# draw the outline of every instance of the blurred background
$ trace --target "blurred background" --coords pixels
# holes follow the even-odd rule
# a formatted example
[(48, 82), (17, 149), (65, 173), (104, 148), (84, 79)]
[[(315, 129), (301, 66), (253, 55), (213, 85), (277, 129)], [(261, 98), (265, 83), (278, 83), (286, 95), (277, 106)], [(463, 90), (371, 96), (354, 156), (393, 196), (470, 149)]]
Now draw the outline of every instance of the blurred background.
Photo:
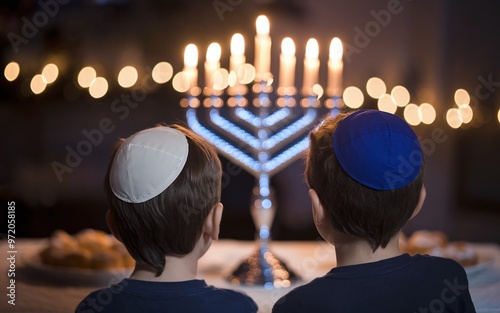
[[(107, 229), (104, 219), (107, 207), (103, 189), (103, 179), (112, 146), (117, 139), (159, 123), (185, 122), (185, 111), (178, 104), (183, 95), (173, 90), (171, 81), (164, 84), (149, 82), (146, 94), (136, 87), (124, 88), (117, 83), (118, 72), (127, 64), (138, 69), (139, 84), (158, 62), (170, 62), (175, 73), (182, 70), (184, 47), (194, 42), (200, 50), (200, 65), (210, 42), (219, 42), (222, 47), (221, 66), (228, 68), (230, 38), (237, 31), (245, 36), (247, 61), (252, 62), (256, 16), (266, 14), (271, 22), (272, 54), (272, 72), (278, 73), (281, 38), (292, 37), (297, 45), (297, 85), (301, 82), (305, 44), (310, 36), (318, 39), (320, 51), (320, 83), (326, 83), (329, 42), (335, 36), (344, 42), (344, 87), (356, 86), (365, 91), (365, 102), (362, 108), (376, 108), (376, 101), (366, 95), (365, 84), (370, 77), (380, 77), (389, 88), (402, 84), (409, 90), (412, 104), (429, 103), (436, 109), (436, 120), (429, 125), (421, 124), (413, 127), (425, 145), (427, 200), (421, 213), (403, 229), (407, 235), (418, 229), (442, 230), (453, 240), (500, 242), (500, 61), (499, 1), (431, 0), (313, 1), (295, 0), (72, 0), (0, 1), (0, 69), (0, 196), (5, 210), (7, 201), (16, 201), (16, 235), (27, 237), (46, 237), (58, 228), (73, 233), (85, 228)], [(278, 205), (271, 236), (278, 240), (317, 240), (319, 236), (313, 226), (306, 186), (303, 176), (304, 162), (301, 158), (272, 178)], [(221, 237), (248, 240), (254, 238), (254, 228), (250, 213), (250, 199), (254, 178), (221, 157), (226, 179), (221, 195), (225, 208)], [(469, 92), (472, 121), (457, 128), (450, 126), (446, 118), (448, 110), (455, 107), (454, 92), (461, 88)], [(102, 97), (95, 98), (77, 83), (78, 72), (85, 66), (94, 66), (98, 76), (105, 77), (110, 87)], [(93, 145), (86, 155), (68, 162), (68, 151), (78, 149), (88, 132), (102, 127), (102, 120), (108, 121), (112, 129)], [(31, 88), (32, 79), (49, 63), (57, 64), (60, 76), (36, 95)], [(14, 80), (4, 70), (12, 60), (20, 65), (20, 73)], [(403, 109), (399, 108), (396, 114), (403, 117)]]

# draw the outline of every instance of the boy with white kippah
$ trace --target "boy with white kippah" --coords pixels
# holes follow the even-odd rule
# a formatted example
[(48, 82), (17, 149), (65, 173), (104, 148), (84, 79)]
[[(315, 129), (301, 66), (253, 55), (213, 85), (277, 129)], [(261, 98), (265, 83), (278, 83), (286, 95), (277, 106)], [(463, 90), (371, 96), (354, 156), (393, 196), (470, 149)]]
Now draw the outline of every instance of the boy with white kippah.
[(335, 246), (337, 266), (325, 275), (293, 290), (276, 302), (272, 312), (385, 312), (407, 313), (426, 312), (475, 312), (468, 288), (468, 281), (464, 269), (453, 260), (423, 255), (402, 254), (399, 249), (399, 234), (405, 223), (419, 212), (426, 197), (426, 192), (423, 182), (423, 157), (418, 138), (406, 122), (395, 115), (375, 110), (362, 110), (326, 118), (310, 135), (310, 148), (307, 155), (305, 176), (310, 189), (313, 217), (317, 230), (326, 241)]
[(77, 306), (76, 313), (101, 312), (241, 312), (257, 312), (257, 304), (249, 297), (236, 291), (216, 288), (206, 284), (204, 280), (196, 279), (198, 261), (218, 237), (223, 207), (220, 202), (221, 184), (221, 166), (215, 150), (204, 139), (183, 127), (175, 125), (168, 127), (160, 126), (138, 132), (117, 144), (105, 178), (105, 188), (110, 208), (106, 216), (108, 225), (115, 236), (122, 242), (137, 263), (130, 277), (107, 288), (92, 292)]

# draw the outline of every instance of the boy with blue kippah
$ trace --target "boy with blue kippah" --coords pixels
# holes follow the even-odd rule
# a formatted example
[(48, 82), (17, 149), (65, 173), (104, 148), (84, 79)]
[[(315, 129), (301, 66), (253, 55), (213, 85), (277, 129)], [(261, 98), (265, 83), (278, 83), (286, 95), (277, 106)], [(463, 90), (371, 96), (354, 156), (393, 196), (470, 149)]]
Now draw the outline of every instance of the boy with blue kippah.
[(130, 277), (112, 286), (92, 292), (77, 306), (76, 313), (199, 312), (257, 312), (257, 304), (249, 297), (236, 291), (217, 288), (208, 285), (202, 280), (196, 278), (198, 261), (218, 237), (223, 207), (220, 202), (221, 188), (221, 165), (214, 148), (206, 141), (184, 127), (174, 125), (170, 127), (159, 126), (141, 131), (118, 143), (109, 166), (105, 179), (105, 188), (110, 209), (107, 213), (107, 222), (114, 235), (122, 242), (137, 263)]
[(375, 110), (362, 110), (327, 118), (310, 134), (310, 147), (307, 157), (305, 175), (309, 188), (314, 221), (319, 234), (336, 248), (337, 266), (325, 275), (293, 290), (277, 301), (272, 312), (398, 312), (475, 312), (468, 288), (468, 282), (464, 269), (453, 260), (423, 255), (402, 254), (399, 249), (399, 234), (405, 223), (419, 212), (426, 197), (426, 191), (422, 181), (423, 171), (423, 160), (422, 151), (417, 137), (407, 123), (395, 115)]

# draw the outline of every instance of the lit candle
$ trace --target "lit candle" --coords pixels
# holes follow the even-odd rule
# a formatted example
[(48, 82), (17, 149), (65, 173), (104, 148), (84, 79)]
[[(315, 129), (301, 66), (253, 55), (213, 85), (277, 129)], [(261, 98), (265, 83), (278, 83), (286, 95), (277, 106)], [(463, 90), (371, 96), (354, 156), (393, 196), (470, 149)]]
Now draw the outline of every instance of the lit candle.
[(239, 66), (243, 65), (246, 61), (244, 53), (245, 53), (245, 43), (244, 38), (241, 34), (237, 33), (232, 36), (230, 47), (231, 54), (230, 59), (230, 71), (238, 72), (237, 71)]
[(283, 39), (281, 47), (280, 63), (279, 82), (279, 87), (284, 94), (291, 94), (290, 89), (294, 84), (295, 69), (296, 63), (295, 50), (295, 46), (293, 40), (288, 37)]
[(329, 96), (340, 96), (342, 93), (342, 78), (343, 64), (342, 60), (343, 52), (343, 48), (341, 40), (335, 36), (332, 40), (330, 45), (328, 67), (328, 87), (327, 91)]
[(239, 95), (247, 93), (247, 88), (239, 82), (240, 77), (238, 77), (238, 68), (246, 63), (246, 59), (244, 54), (245, 52), (245, 43), (244, 38), (241, 34), (237, 33), (232, 36), (230, 47), (231, 54), (230, 59), (230, 70), (233, 80), (230, 84), (228, 91), (230, 95)]
[(198, 50), (195, 44), (190, 44), (186, 46), (184, 54), (184, 67), (183, 71), (185, 72), (189, 82), (189, 90), (197, 86), (198, 70), (197, 71), (198, 59)]
[(319, 52), (319, 48), (317, 40), (312, 38), (307, 41), (306, 48), (304, 63), (304, 75), (302, 93), (303, 95), (307, 95), (311, 94), (313, 85), (317, 84), (318, 80), (318, 76), (319, 68), (320, 63), (318, 58)]
[(270, 28), (269, 21), (266, 16), (262, 15), (257, 18), (256, 22), (256, 26), (257, 34), (255, 37), (255, 57), (256, 79), (257, 81), (262, 80), (267, 80), (269, 77), (270, 68), (271, 48), (271, 39), (269, 33)]
[(213, 83), (212, 78), (214, 71), (220, 68), (221, 48), (218, 43), (211, 43), (207, 50), (206, 56), (206, 60), (204, 65), (205, 73), (205, 86), (211, 89), (213, 88)]

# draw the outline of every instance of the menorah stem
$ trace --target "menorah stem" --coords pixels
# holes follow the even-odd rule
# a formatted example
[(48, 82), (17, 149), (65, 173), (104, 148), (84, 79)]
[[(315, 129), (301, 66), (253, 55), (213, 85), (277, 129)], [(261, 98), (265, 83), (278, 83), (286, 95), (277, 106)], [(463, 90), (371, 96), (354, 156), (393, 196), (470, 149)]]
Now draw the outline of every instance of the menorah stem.
[[(258, 190), (258, 197), (259, 201), (256, 201), (252, 204), (259, 207), (258, 209), (259, 221), (255, 224), (258, 231), (258, 238), (261, 251), (262, 249), (267, 249), (270, 235), (270, 231), (273, 219), (274, 219), (274, 207), (273, 202), (271, 199), (271, 193), (268, 173), (261, 171), (257, 182)], [(264, 142), (269, 138), (270, 132), (269, 126), (263, 122), (257, 130), (257, 136), (260, 142), (260, 148), (257, 153), (257, 159), (258, 159), (262, 169), (264, 169), (264, 164), (270, 159), (269, 150), (265, 147)], [(259, 106), (258, 114), (261, 121), (264, 121), (269, 115), (268, 103), (270, 103), (269, 94), (266, 90), (266, 81), (260, 81), (260, 92), (258, 96)]]
[(267, 249), (271, 233), (270, 231), (275, 213), (274, 199), (272, 198), (271, 191), (269, 184), (269, 177), (265, 174), (261, 174), (256, 187), (254, 190), (254, 200), (252, 204), (252, 214), (257, 232), (257, 240), (261, 249)]
[(274, 219), (276, 207), (275, 208), (274, 194), (270, 185), (270, 174), (265, 166), (270, 160), (270, 151), (268, 145), (264, 144), (272, 132), (269, 124), (264, 122), (269, 115), (269, 89), (266, 82), (260, 82), (260, 91), (258, 95), (258, 117), (261, 122), (256, 129), (256, 134), (259, 141), (259, 147), (255, 152), (255, 156), (259, 163), (260, 169), (257, 179), (256, 185), (253, 190), (253, 195), (251, 203), (251, 213), (256, 229), (256, 239), (258, 246), (258, 250), (251, 256), (242, 262), (238, 268), (234, 271), (230, 277), (231, 282), (235, 284), (258, 285), (263, 285), (266, 289), (286, 287), (290, 286), (291, 282), (297, 280), (297, 276), (287, 268), (285, 264), (275, 257), (269, 248), (269, 244), (271, 233), (271, 227)]

